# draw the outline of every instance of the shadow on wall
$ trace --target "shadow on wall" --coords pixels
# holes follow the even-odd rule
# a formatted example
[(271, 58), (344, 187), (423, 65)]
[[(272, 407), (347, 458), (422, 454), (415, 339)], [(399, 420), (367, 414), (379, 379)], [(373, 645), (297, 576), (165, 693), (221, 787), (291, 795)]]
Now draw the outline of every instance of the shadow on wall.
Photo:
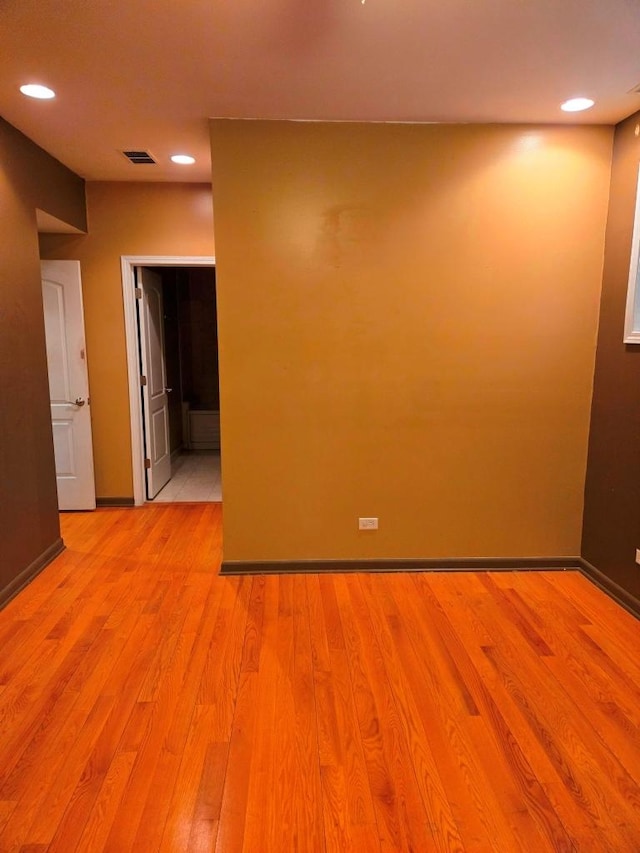
[[(216, 421), (219, 410), (219, 387), (215, 268), (204, 267), (186, 268), (157, 268), (162, 278), (165, 319), (165, 348), (167, 384), (173, 390), (169, 396), (170, 444), (171, 452), (190, 446), (189, 413), (213, 413), (206, 421)], [(206, 438), (205, 444), (217, 444), (217, 447), (202, 447), (193, 449), (219, 449), (219, 438), (214, 425), (213, 433)], [(198, 438), (194, 435), (194, 442), (198, 444)]]

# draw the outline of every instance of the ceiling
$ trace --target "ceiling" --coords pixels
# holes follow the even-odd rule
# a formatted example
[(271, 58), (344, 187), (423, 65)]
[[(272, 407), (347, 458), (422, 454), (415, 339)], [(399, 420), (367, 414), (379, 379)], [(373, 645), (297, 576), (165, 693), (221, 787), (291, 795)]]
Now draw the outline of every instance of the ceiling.
[[(0, 0), (0, 115), (80, 175), (88, 180), (210, 181), (208, 117), (423, 122), (474, 122), (615, 123), (640, 108), (640, 94), (631, 91), (640, 84), (640, 0), (364, 0), (151, 0)], [(42, 82), (58, 92), (54, 101), (33, 101), (17, 91), (24, 82)], [(592, 96), (597, 105), (585, 113), (566, 115), (559, 110), (559, 102), (576, 95)], [(125, 149), (147, 149), (158, 161), (156, 165), (132, 165), (120, 152)], [(198, 160), (194, 166), (175, 166), (167, 158), (174, 152), (192, 153)]]

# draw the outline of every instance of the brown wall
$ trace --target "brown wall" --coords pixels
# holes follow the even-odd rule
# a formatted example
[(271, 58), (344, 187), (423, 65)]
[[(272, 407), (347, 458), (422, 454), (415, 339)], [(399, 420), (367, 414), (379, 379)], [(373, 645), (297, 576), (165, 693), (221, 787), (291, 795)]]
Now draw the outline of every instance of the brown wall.
[(586, 486), (582, 553), (585, 559), (636, 598), (640, 600), (640, 568), (635, 563), (635, 550), (640, 547), (640, 346), (623, 344), (623, 329), (629, 270), (638, 169), (640, 161), (639, 112), (616, 127), (613, 159), (596, 364)]
[[(215, 121), (211, 122), (216, 233), (226, 560), (253, 559), (554, 556), (579, 554), (588, 430), (613, 129), (598, 127), (424, 126)], [(379, 515), (379, 532), (358, 533), (357, 517)]]
[(37, 207), (79, 228), (86, 227), (83, 181), (5, 122), (0, 119), (0, 220), (2, 227), (0, 246), (0, 510), (0, 602), (10, 595), (27, 577), (30, 567), (39, 562), (45, 553), (60, 541), (48, 388), (36, 213)]
[(89, 235), (50, 235), (42, 240), (43, 258), (79, 259), (82, 272), (90, 388), (92, 403), (92, 420), (97, 497), (129, 497), (133, 494), (127, 371), (121, 273), (121, 255), (209, 256), (214, 254), (211, 187), (204, 184), (99, 183), (87, 183), (87, 199)]

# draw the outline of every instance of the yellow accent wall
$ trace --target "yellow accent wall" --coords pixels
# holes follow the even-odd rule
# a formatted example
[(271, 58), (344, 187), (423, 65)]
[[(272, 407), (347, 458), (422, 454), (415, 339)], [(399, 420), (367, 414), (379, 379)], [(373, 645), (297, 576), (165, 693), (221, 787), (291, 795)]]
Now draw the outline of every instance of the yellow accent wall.
[(97, 497), (129, 497), (133, 495), (129, 405), (121, 267), (121, 255), (214, 256), (211, 186), (207, 184), (113, 183), (89, 182), (86, 186), (89, 234), (85, 235), (44, 235), (41, 239), (42, 258), (80, 259), (83, 286)]
[[(328, 124), (217, 120), (211, 122), (219, 320), (225, 555), (226, 560), (557, 556), (579, 554), (587, 444), (612, 145), (612, 127), (569, 127)], [(378, 532), (358, 532), (358, 516), (379, 516)]]

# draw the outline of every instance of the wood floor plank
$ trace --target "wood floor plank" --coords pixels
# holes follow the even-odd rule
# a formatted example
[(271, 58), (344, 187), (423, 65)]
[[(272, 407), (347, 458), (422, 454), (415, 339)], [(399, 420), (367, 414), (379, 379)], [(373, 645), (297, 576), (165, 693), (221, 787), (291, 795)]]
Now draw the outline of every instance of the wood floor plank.
[(262, 637), (262, 629), (264, 605), (265, 578), (259, 576), (253, 579), (246, 625), (241, 666), (241, 670), (245, 672), (250, 671), (257, 672), (259, 667), (260, 652)]
[(241, 674), (237, 697), (237, 712), (234, 716), (233, 727), (230, 733), (231, 740), (215, 850), (219, 853), (239, 853), (243, 848), (253, 751), (252, 747), (257, 715), (258, 675), (254, 672), (245, 672)]
[[(122, 649), (114, 640), (113, 632), (102, 629), (89, 649), (84, 650), (80, 660), (74, 664), (74, 671), (58, 697), (38, 719), (40, 725), (29, 732), (23, 727), (18, 728), (21, 742), (13, 757), (9, 743), (5, 742), (5, 771), (3, 791), (12, 791), (14, 796), (27, 796), (33, 799), (34, 785), (38, 785), (42, 765), (54, 769), (64, 758), (64, 746), (73, 740), (79, 728), (85, 721)], [(135, 610), (129, 623), (131, 631), (136, 615)], [(129, 633), (121, 631), (120, 636), (124, 639)]]
[(13, 812), (18, 805), (17, 800), (12, 801), (6, 800), (0, 800), (0, 835), (2, 834), (7, 823)]
[[(13, 625), (14, 630), (13, 635), (3, 646), (3, 654), (0, 663), (0, 683), (4, 684), (19, 685), (28, 680), (28, 675), (24, 678), (20, 677), (21, 670), (25, 667), (33, 666), (34, 655), (40, 655), (43, 644), (60, 619), (65, 617), (68, 608), (78, 606), (84, 592), (95, 588), (94, 567), (99, 563), (89, 558), (82, 572), (77, 572), (77, 577), (73, 583), (60, 585), (43, 606), (38, 609), (35, 616)], [(12, 602), (10, 602), (8, 609), (10, 618)]]
[[(197, 718), (197, 686), (201, 672), (200, 667), (192, 668), (194, 636), (184, 635), (184, 641), (178, 645), (164, 678), (157, 701), (150, 735), (144, 747), (144, 761), (138, 764), (138, 779), (149, 777), (150, 784), (141, 783), (147, 794), (132, 849), (158, 849), (170, 811), (182, 759), (193, 725)], [(208, 722), (213, 718), (215, 709), (212, 709)]]
[(607, 659), (607, 674), (598, 663), (598, 655), (593, 655), (593, 644), (577, 637), (573, 634), (559, 633), (551, 623), (532, 610), (516, 589), (506, 589), (511, 604), (529, 619), (543, 635), (553, 653), (545, 662), (577, 706), (581, 705), (587, 692), (592, 710), (590, 720), (602, 741), (614, 745), (617, 757), (630, 773), (640, 766), (640, 694), (627, 682), (624, 690), (619, 689), (616, 677), (610, 671), (611, 662)]
[(279, 764), (279, 744), (274, 733), (279, 710), (277, 706), (277, 674), (278, 669), (277, 640), (280, 627), (278, 619), (280, 594), (278, 577), (273, 577), (265, 584), (258, 667), (258, 682), (256, 703), (260, 714), (260, 724), (256, 728), (253, 743), (253, 751), (247, 796), (246, 819), (243, 843), (243, 850), (256, 850), (265, 844), (269, 830), (274, 821), (273, 814), (274, 808), (273, 797), (265, 797), (265, 791), (274, 791), (276, 769)]
[[(63, 821), (66, 811), (78, 800), (82, 801), (85, 791), (84, 781), (80, 784), (88, 759), (114, 705), (113, 697), (100, 695), (70, 749), (66, 753), (64, 763), (60, 764), (55, 778), (48, 778), (44, 792), (32, 800), (24, 798), (23, 802), (25, 807), (14, 813), (14, 817), (23, 819), (21, 823), (9, 824), (5, 830), (5, 835), (11, 825), (11, 834), (29, 843), (44, 844), (50, 845), (58, 832), (63, 830)], [(0, 840), (0, 850), (5, 840), (3, 836)], [(83, 823), (78, 827), (82, 829)]]
[[(293, 614), (294, 580), (292, 576), (279, 577), (278, 591), (277, 632), (275, 639), (275, 657), (276, 669), (272, 674), (275, 679), (276, 699), (276, 712), (273, 719), (272, 735), (275, 749), (270, 771), (270, 790), (272, 794), (264, 839), (266, 849), (275, 849), (279, 843), (287, 850), (294, 844), (297, 833), (297, 805), (295, 793), (300, 782), (300, 770), (296, 745), (296, 706), (294, 690), (294, 662), (295, 658)], [(301, 839), (303, 849), (307, 849), (304, 839)]]
[[(577, 718), (581, 709), (565, 705), (566, 699), (561, 685), (548, 685), (552, 688), (542, 701), (528, 701), (535, 684), (532, 673), (544, 673), (547, 668), (539, 666), (540, 659), (526, 643), (519, 646), (517, 659), (513, 658), (511, 649), (520, 633), (506, 620), (500, 620), (498, 607), (489, 590), (478, 612), (493, 640), (492, 644), (474, 651), (477, 667), (491, 688), (493, 696), (500, 700), (500, 708), (520, 743), (526, 743), (526, 752), (534, 772), (544, 787), (549, 801), (578, 849), (589, 849), (597, 837), (601, 850), (616, 850), (610, 844), (610, 826), (606, 813), (595, 806), (591, 781), (585, 780), (591, 794), (584, 795), (584, 781), (578, 783), (573, 776), (582, 773), (582, 768), (574, 760), (567, 760), (568, 745), (559, 740), (555, 727), (546, 721), (549, 714), (554, 715), (561, 731), (566, 727), (560, 718), (564, 711), (566, 721)], [(506, 674), (495, 662), (499, 656), (503, 656), (508, 652), (512, 663), (512, 671)], [(526, 692), (516, 684), (515, 671), (527, 672)], [(620, 830), (614, 831), (620, 839), (624, 837)]]
[[(618, 640), (622, 643), (632, 643), (636, 641), (638, 636), (638, 620), (608, 596), (600, 596), (598, 588), (587, 579), (581, 572), (567, 572), (563, 584), (563, 596), (572, 601), (576, 607), (585, 613), (590, 623), (601, 625), (605, 629), (610, 627), (610, 620), (614, 619), (616, 623), (616, 631), (608, 633), (612, 641)], [(540, 579), (546, 582), (549, 587), (556, 588), (556, 579), (554, 573), (540, 572)]]
[[(511, 750), (495, 748), (495, 731), (486, 715), (481, 714), (476, 717), (469, 717), (466, 726), (473, 726), (474, 732), (471, 743), (481, 762), (488, 789), (502, 806), (507, 821), (518, 842), (513, 849), (525, 850), (529, 849), (544, 850), (546, 845), (544, 834), (540, 825), (534, 819), (520, 788), (518, 777), (513, 773), (508, 758)], [(451, 583), (448, 575), (435, 573), (429, 576), (429, 586), (443, 610), (452, 629), (472, 661), (476, 675), (492, 697), (496, 695), (492, 671), (488, 680), (482, 668), (486, 663), (481, 650), (493, 640), (478, 615), (481, 599), (487, 596), (477, 576), (455, 575)], [(500, 702), (500, 712), (509, 716), (509, 708)], [(445, 704), (439, 702), (438, 707), (446, 710)], [(410, 620), (405, 619), (408, 629), (412, 624)]]
[[(637, 684), (640, 677), (640, 662), (637, 655), (630, 655), (627, 651), (640, 643), (640, 630), (638, 620), (606, 596), (601, 599), (597, 588), (576, 572), (563, 573), (563, 583), (560, 591), (553, 577), (546, 572), (536, 576), (536, 586), (531, 590), (533, 579), (525, 579), (530, 595), (540, 609), (546, 609), (555, 614), (570, 628), (573, 624), (565, 620), (565, 612), (579, 609), (585, 615), (581, 624), (576, 624), (575, 629), (582, 638), (590, 638), (601, 657), (609, 657), (633, 684)], [(616, 625), (616, 630), (612, 631), (612, 624)]]
[[(609, 710), (615, 702), (625, 719), (624, 727), (640, 728), (640, 667), (634, 657), (621, 651), (617, 638), (610, 638), (611, 622), (607, 631), (592, 623), (583, 624), (570, 631), (559, 630), (555, 619), (544, 618), (543, 614), (550, 609), (552, 614), (558, 612), (553, 608), (557, 600), (562, 600), (568, 591), (557, 589), (556, 600), (550, 602), (550, 606), (534, 608), (541, 589), (545, 595), (545, 603), (549, 601), (550, 588), (547, 578), (539, 589), (532, 589), (530, 583), (522, 576), (515, 581), (511, 595), (517, 607), (528, 612), (546, 634), (556, 655), (562, 658), (566, 663), (585, 683), (585, 688), (593, 693), (594, 702), (603, 699)], [(636, 619), (630, 623), (631, 637), (629, 647), (640, 646), (640, 624)], [(627, 622), (632, 618), (621, 608), (615, 605)], [(598, 599), (599, 591), (593, 586), (590, 593)], [(594, 637), (602, 637), (601, 646)]]
[(542, 751), (537, 754), (535, 737), (522, 725), (522, 720), (506, 690), (500, 696), (500, 705), (496, 691), (500, 681), (487, 672), (484, 650), (463, 644), (433, 591), (430, 578), (416, 574), (412, 580), (425, 601), (431, 605), (431, 618), (456, 661), (458, 670), (471, 692), (494, 740), (494, 747), (510, 768), (522, 800), (534, 819), (538, 828), (550, 850), (573, 851), (575, 844), (558, 813), (553, 791), (551, 796), (536, 774), (537, 760), (547, 761), (547, 755)]
[(191, 836), (191, 821), (184, 821), (184, 815), (192, 816), (195, 810), (210, 742), (210, 733), (213, 723), (213, 708), (209, 706), (197, 706), (190, 722), (187, 740), (183, 751), (160, 843), (153, 848), (166, 853), (178, 850), (187, 850)]
[(0, 613), (0, 853), (192, 853), (241, 851), (245, 853), (409, 851), (636, 853), (640, 848), (640, 624), (577, 572), (487, 572), (219, 577), (222, 548), (221, 505), (198, 503), (62, 514), (61, 524), (67, 549)]
[(308, 575), (306, 579), (306, 588), (308, 600), (309, 613), (308, 622), (310, 634), (312, 661), (314, 671), (329, 671), (331, 667), (329, 645), (329, 638), (326, 623), (324, 619), (324, 611), (319, 575)]
[[(414, 845), (420, 849), (463, 850), (453, 822), (436, 820), (425, 809), (422, 794), (415, 782), (416, 778), (415, 766), (407, 758), (412, 746), (408, 742), (399, 716), (397, 704), (390, 694), (387, 675), (381, 650), (367, 617), (366, 606), (362, 599), (357, 576), (342, 577), (337, 585), (338, 598), (349, 656), (354, 662), (353, 673), (358, 680), (357, 690), (359, 719), (368, 765), (375, 770), (377, 778), (372, 790), (378, 818), (378, 831), (387, 833), (386, 844), (400, 850), (409, 850)], [(433, 810), (440, 814), (444, 811), (442, 803), (436, 802)]]
[[(534, 817), (536, 826), (542, 837), (536, 845), (530, 840), (522, 847), (545, 850), (582, 848), (575, 840), (583, 829), (585, 843), (589, 836), (589, 827), (583, 828), (584, 821), (566, 791), (553, 788), (553, 769), (550, 765), (545, 750), (540, 747), (512, 699), (488, 661), (484, 649), (490, 648), (493, 638), (486, 623), (476, 634), (476, 626), (471, 624), (462, 608), (453, 606), (446, 609), (447, 616), (458, 636), (462, 638), (465, 651), (471, 659), (480, 680), (480, 690), (486, 691), (483, 717), (489, 731), (511, 770), (511, 776), (518, 785), (518, 795), (508, 806), (516, 818), (523, 807), (529, 817)], [(474, 607), (476, 615), (482, 613), (488, 594), (484, 593), (481, 599), (475, 598)], [(560, 820), (561, 826), (546, 819), (550, 808)], [(567, 840), (561, 824), (568, 825), (571, 837)], [(578, 827), (571, 820), (575, 810), (578, 814)], [(429, 586), (437, 586), (430, 577)], [(476, 637), (468, 633), (471, 628)]]
[(180, 697), (184, 697), (186, 707), (197, 702), (197, 691), (212, 644), (212, 636), (221, 595), (223, 591), (222, 585), (211, 585), (203, 610), (200, 615), (192, 645), (181, 643), (169, 669), (164, 675), (162, 689), (156, 702), (136, 702), (121, 741), (121, 748), (126, 751), (136, 750), (137, 758), (124, 795), (128, 804), (126, 820), (114, 821), (104, 849), (119, 852), (136, 849), (136, 836), (146, 808), (151, 813), (154, 824), (158, 822), (154, 813), (154, 796), (152, 786), (160, 756)]
[[(316, 692), (318, 711), (321, 773), (330, 768), (338, 773), (328, 774), (323, 784), (328, 787), (329, 800), (323, 800), (325, 815), (325, 823), (332, 821), (343, 824), (347, 837), (365, 845), (367, 849), (375, 849), (380, 845), (362, 734), (359, 724), (356, 702), (347, 654), (344, 649), (337, 648), (330, 651), (330, 673), (317, 673)], [(343, 787), (345, 791), (344, 800), (337, 804), (332, 797), (334, 787)]]
[[(428, 698), (422, 684), (413, 679), (418, 661), (406, 644), (402, 642), (399, 610), (393, 598), (394, 589), (403, 605), (407, 605), (396, 578), (391, 579), (384, 601), (375, 593), (375, 579), (369, 577), (357, 578), (368, 593), (367, 597), (362, 596), (359, 602), (354, 602), (354, 610), (360, 617), (365, 631), (368, 625), (380, 651), (381, 664), (398, 712), (398, 718), (413, 762), (415, 779), (429, 826), (437, 833), (435, 847), (444, 850), (463, 850), (465, 846), (458, 822), (454, 816), (450, 799), (443, 782), (444, 773), (451, 765), (436, 761), (433, 746), (436, 717), (427, 711)], [(456, 753), (455, 738), (449, 730), (449, 752), (460, 767), (466, 765)], [(483, 837), (491, 837), (496, 833), (484, 831)]]
[[(103, 632), (102, 642), (96, 644), (77, 669), (60, 700), (43, 719), (42, 724), (27, 747), (7, 782), (14, 789), (22, 804), (19, 813), (23, 830), (27, 833), (29, 821), (34, 822), (34, 816), (40, 812), (51, 792), (58, 784), (63, 769), (73, 764), (73, 750), (77, 741), (83, 737), (84, 727), (101, 703), (101, 695), (113, 664), (121, 653), (127, 655), (126, 635), (122, 633)], [(136, 627), (130, 637), (131, 647), (144, 651), (143, 639), (148, 626), (139, 620), (135, 620), (136, 612), (132, 611)], [(103, 661), (103, 666), (96, 665), (94, 654), (95, 650), (104, 651), (105, 647), (109, 650)], [(80, 748), (79, 759), (87, 757)], [(108, 704), (112, 700), (105, 698), (101, 704)]]
[[(322, 790), (323, 814), (327, 851), (336, 851), (352, 849), (380, 850), (375, 814), (367, 774), (363, 747), (342, 633), (332, 579), (314, 576), (310, 578), (308, 588), (311, 612), (311, 631), (314, 648), (314, 680), (318, 733), (318, 745)], [(330, 589), (331, 618), (325, 619), (324, 601)]]
[[(406, 684), (411, 693), (405, 700), (420, 723), (414, 722), (413, 727), (418, 733), (418, 740), (428, 744), (430, 752), (430, 774), (439, 783), (426, 802), (446, 802), (448, 823), (456, 827), (457, 842), (467, 849), (505, 850), (519, 847), (505, 807), (509, 796), (514, 796), (515, 788), (500, 791), (500, 796), (492, 796), (492, 780), (502, 770), (498, 755), (493, 757), (491, 778), (478, 750), (478, 738), (487, 737), (480, 726), (471, 726), (480, 715), (460, 712), (455, 689), (448, 693), (442, 689), (442, 675), (430, 652), (425, 653), (423, 642), (423, 620), (429, 618), (429, 612), (414, 607), (407, 593), (411, 591), (409, 578), (397, 578), (385, 597), (376, 596), (386, 617), (388, 631), (399, 658), (390, 672), (395, 672), (399, 685)], [(379, 620), (373, 625), (377, 633), (385, 632), (385, 625)], [(362, 580), (370, 587), (373, 598), (372, 578)], [(536, 835), (530, 831), (526, 839), (529, 844)], [(467, 733), (471, 727), (474, 733), (473, 739)]]
[(75, 831), (81, 827), (103, 781), (110, 758), (118, 742), (125, 723), (130, 713), (142, 680), (152, 659), (155, 645), (152, 624), (141, 615), (124, 646), (123, 652), (108, 671), (103, 681), (94, 683), (94, 687), (101, 687), (92, 707), (88, 707), (94, 691), (82, 691), (76, 706), (82, 726), (72, 741), (73, 728), (65, 734), (69, 741), (68, 751), (62, 754), (56, 777), (49, 781), (49, 786), (31, 831), (37, 842), (50, 841), (60, 829), (64, 819)]
[(220, 581), (225, 588), (219, 607), (214, 629), (214, 642), (217, 653), (208, 656), (201, 681), (198, 703), (211, 705), (215, 709), (216, 719), (212, 739), (218, 742), (228, 741), (233, 723), (233, 716), (238, 688), (249, 602), (252, 586), (252, 578), (225, 578)]
[(119, 752), (115, 756), (105, 776), (81, 834), (73, 847), (70, 841), (63, 833), (57, 834), (48, 849), (49, 853), (55, 850), (66, 851), (73, 849), (81, 853), (91, 853), (95, 850), (103, 849), (110, 830), (117, 813), (122, 807), (122, 802), (125, 789), (136, 758), (136, 752)]
[[(527, 678), (525, 686), (517, 674), (516, 662), (494, 646), (485, 650), (491, 663), (499, 673), (508, 691), (514, 698), (524, 718), (550, 759), (558, 777), (579, 808), (590, 816), (600, 838), (608, 838), (616, 831), (632, 850), (634, 832), (632, 828), (627, 836), (627, 829), (633, 825), (632, 812), (637, 812), (639, 803), (638, 787), (627, 773), (607, 751), (587, 725), (574, 725), (581, 720), (580, 707), (567, 708), (566, 704), (547, 703), (544, 711), (540, 702), (531, 697), (533, 679)], [(599, 769), (606, 772), (597, 785), (593, 783), (593, 775)], [(571, 716), (569, 721), (567, 709)]]
[[(491, 629), (498, 642), (483, 650), (513, 697), (532, 731), (546, 751), (565, 787), (592, 816), (595, 823), (607, 835), (613, 822), (624, 831), (630, 812), (640, 809), (640, 789), (623, 766), (599, 737), (588, 719), (581, 714), (579, 704), (574, 704), (564, 687), (547, 668), (537, 666), (530, 648), (523, 647), (517, 657), (513, 654), (514, 640), (520, 621), (518, 617), (515, 621), (503, 620), (499, 625), (494, 622)], [(594, 785), (594, 775), (604, 770), (604, 778)], [(616, 788), (616, 797), (607, 796), (606, 790), (610, 786)]]
[(299, 782), (296, 793), (296, 824), (299, 834), (304, 840), (302, 848), (310, 851), (323, 850), (325, 846), (322, 830), (323, 820), (318, 738), (317, 706), (315, 692), (312, 642), (309, 628), (310, 614), (308, 595), (308, 578), (298, 574), (294, 579), (293, 594), (293, 620), (292, 624), (294, 648), (293, 669), (293, 694), (295, 714), (294, 738), (298, 762)]
[(186, 850), (190, 853), (208, 852), (214, 849), (217, 838), (229, 750), (229, 743), (213, 743), (209, 741), (206, 747), (201, 775), (198, 786), (188, 844)]

